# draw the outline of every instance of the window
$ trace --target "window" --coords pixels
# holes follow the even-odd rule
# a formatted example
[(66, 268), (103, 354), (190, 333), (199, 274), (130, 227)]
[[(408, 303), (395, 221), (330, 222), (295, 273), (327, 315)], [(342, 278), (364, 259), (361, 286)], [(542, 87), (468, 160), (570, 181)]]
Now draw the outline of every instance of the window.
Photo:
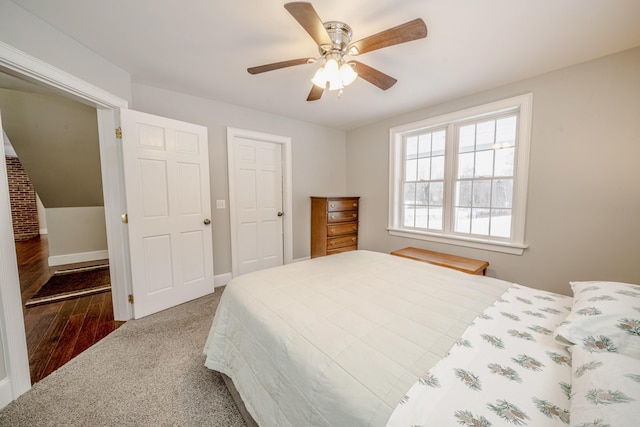
[(532, 94), (521, 96), (391, 129), (390, 172), (390, 217), (389, 232), (394, 235), (437, 241), (522, 255), (525, 248), (524, 235)]

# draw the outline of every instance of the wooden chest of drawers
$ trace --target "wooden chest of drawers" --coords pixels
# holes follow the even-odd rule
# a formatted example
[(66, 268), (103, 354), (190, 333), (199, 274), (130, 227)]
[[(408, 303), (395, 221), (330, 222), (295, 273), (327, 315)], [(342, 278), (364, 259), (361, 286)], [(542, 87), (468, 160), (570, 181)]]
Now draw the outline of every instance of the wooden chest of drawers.
[(311, 258), (333, 254), (357, 249), (358, 237), (358, 219), (359, 197), (311, 197)]

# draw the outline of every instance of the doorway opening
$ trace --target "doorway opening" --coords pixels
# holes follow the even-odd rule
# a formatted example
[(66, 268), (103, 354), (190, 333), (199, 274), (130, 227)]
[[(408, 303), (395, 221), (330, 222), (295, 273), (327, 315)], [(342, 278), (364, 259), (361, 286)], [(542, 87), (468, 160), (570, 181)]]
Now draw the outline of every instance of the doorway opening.
[[(104, 213), (108, 244), (109, 269), (111, 277), (114, 318), (119, 321), (132, 318), (132, 308), (128, 302), (127, 294), (130, 288), (126, 230), (119, 218), (125, 207), (124, 197), (121, 153), (114, 130), (117, 126), (120, 109), (127, 108), (128, 102), (87, 83), (9, 45), (0, 42), (0, 71), (18, 79), (39, 86), (64, 97), (94, 108), (97, 115), (100, 158), (104, 203)], [(31, 382), (27, 352), (15, 247), (9, 211), (7, 190), (0, 188), (3, 214), (0, 223), (0, 263), (1, 267), (0, 307), (1, 321), (0, 328), (1, 345), (6, 369), (6, 379), (0, 382), (0, 406), (4, 406), (9, 402), (29, 390)], [(3, 166), (1, 179), (6, 187), (6, 171)]]
[[(107, 289), (109, 282), (107, 241), (105, 228), (96, 109), (54, 94), (43, 88), (5, 74), (0, 74), (0, 109), (3, 113), (6, 163), (12, 212), (17, 264), (31, 378), (31, 383), (38, 382), (123, 323), (114, 321), (112, 295)], [(107, 286), (102, 286), (100, 295), (83, 288), (91, 287), (100, 277)], [(36, 191), (45, 199), (47, 209), (38, 209)], [(85, 269), (97, 264), (107, 267), (91, 274)], [(73, 290), (85, 292), (86, 296), (74, 297)], [(72, 269), (83, 269), (76, 273), (58, 274)], [(38, 222), (38, 217), (51, 219)], [(52, 235), (46, 235), (48, 227)], [(9, 134), (14, 144), (9, 143)]]

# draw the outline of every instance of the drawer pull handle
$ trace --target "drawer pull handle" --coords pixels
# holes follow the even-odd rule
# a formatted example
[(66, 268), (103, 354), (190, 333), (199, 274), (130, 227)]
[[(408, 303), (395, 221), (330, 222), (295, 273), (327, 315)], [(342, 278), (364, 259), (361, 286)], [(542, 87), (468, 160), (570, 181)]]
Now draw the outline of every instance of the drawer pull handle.
[(335, 233), (335, 229), (331, 229), (330, 231), (331, 233)]
[(352, 230), (355, 230), (353, 231), (357, 230), (357, 227), (356, 226), (352, 226)]
[(355, 219), (357, 216), (357, 214), (355, 213), (352, 215)]
[(330, 245), (331, 243), (331, 245), (335, 245), (335, 241), (331, 241)]
[(335, 203), (331, 203), (330, 207), (333, 208), (335, 208)]
[(358, 206), (357, 203), (354, 202), (353, 205), (353, 207), (357, 207)]
[(335, 215), (332, 214), (331, 217), (333, 219), (335, 219)]
[(354, 243), (356, 241), (356, 237), (353, 237), (352, 240)]

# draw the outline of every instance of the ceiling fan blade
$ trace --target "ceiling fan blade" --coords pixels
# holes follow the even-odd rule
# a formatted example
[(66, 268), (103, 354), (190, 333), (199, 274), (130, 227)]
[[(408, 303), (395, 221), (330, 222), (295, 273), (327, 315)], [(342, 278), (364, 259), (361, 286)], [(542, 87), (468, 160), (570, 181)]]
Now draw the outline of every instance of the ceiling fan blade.
[(312, 101), (319, 100), (321, 97), (323, 93), (324, 89), (314, 84), (307, 98), (307, 101)]
[(305, 2), (294, 2), (283, 5), (287, 10), (309, 34), (314, 40), (318, 46), (325, 45), (331, 46), (332, 42), (330, 37), (326, 30), (322, 21), (317, 14), (311, 3)]
[(416, 19), (373, 35), (352, 43), (347, 50), (350, 55), (356, 55), (391, 46), (423, 38), (427, 37), (427, 26), (421, 18)]
[(359, 76), (383, 90), (386, 90), (393, 86), (397, 81), (396, 79), (382, 72), (364, 64), (360, 62), (356, 61), (350, 61), (350, 63), (354, 63), (356, 65), (355, 70)]
[(251, 67), (246, 70), (251, 74), (257, 74), (270, 71), (288, 67), (298, 65), (308, 64), (310, 60), (313, 60), (313, 58), (299, 58), (301, 59), (296, 59), (278, 62), (259, 66)]

